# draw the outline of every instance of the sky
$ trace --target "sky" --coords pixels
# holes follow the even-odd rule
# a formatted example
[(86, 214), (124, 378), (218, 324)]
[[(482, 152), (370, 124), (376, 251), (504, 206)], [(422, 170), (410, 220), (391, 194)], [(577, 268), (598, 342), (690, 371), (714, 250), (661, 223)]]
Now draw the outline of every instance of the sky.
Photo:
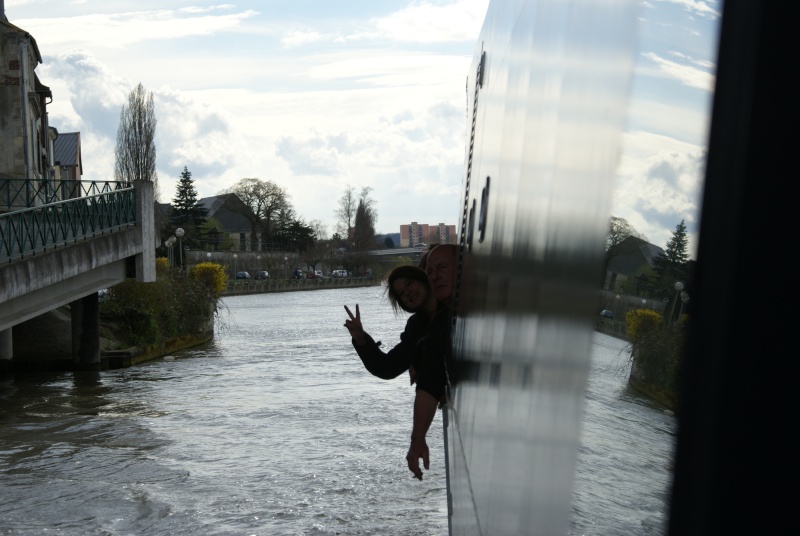
[[(4, 0), (7, 19), (33, 35), (44, 59), (35, 72), (54, 94), (48, 109), (50, 124), (61, 132), (81, 132), (84, 180), (113, 180), (114, 147), (120, 111), (134, 85), (140, 83), (155, 95), (157, 166), (162, 203), (171, 200), (184, 165), (192, 174), (199, 197), (216, 195), (243, 178), (267, 179), (285, 188), (300, 218), (320, 221), (333, 233), (337, 203), (347, 187), (370, 187), (378, 210), (377, 232), (395, 233), (408, 222), (459, 224), (467, 121), (466, 79), (489, 0), (322, 0), (209, 2), (194, 0)], [(640, 42), (612, 214), (626, 219), (651, 242), (663, 247), (682, 218), (687, 224), (693, 257), (696, 246), (720, 7), (714, 0), (648, 0), (640, 3)]]

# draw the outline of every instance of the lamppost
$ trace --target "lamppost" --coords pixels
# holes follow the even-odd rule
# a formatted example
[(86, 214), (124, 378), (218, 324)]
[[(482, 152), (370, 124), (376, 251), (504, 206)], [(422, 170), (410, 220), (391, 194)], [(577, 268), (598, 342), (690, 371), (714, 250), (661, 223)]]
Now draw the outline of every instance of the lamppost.
[(689, 302), (690, 298), (687, 292), (685, 290), (680, 293), (682, 302), (679, 313), (679, 318), (683, 315), (684, 309), (684, 308)]
[(234, 280), (236, 277), (237, 272), (238, 274), (238, 256), (235, 252), (232, 257), (233, 257), (234, 263)]
[(261, 271), (261, 267), (260, 262), (261, 258), (259, 254), (256, 258), (257, 262), (256, 273), (256, 275)]
[(618, 307), (619, 302), (620, 298), (620, 295), (617, 294), (615, 297), (614, 316), (616, 318)]
[(208, 262), (212, 261), (211, 260), (212, 255), (209, 251), (206, 255)]
[(185, 233), (184, 229), (179, 227), (175, 231), (175, 236), (177, 236), (179, 241), (179, 248), (180, 252), (179, 255), (180, 263), (180, 267), (183, 268), (182, 251), (183, 251), (182, 244), (182, 237), (183, 237)]
[(646, 299), (642, 299), (642, 307), (645, 308), (646, 306)]
[(284, 257), (285, 267), (285, 271), (287, 281), (289, 279), (288, 270), (288, 257)]
[(679, 298), (680, 293), (684, 288), (684, 284), (679, 281), (675, 283), (674, 288), (676, 290), (676, 294), (672, 306), (669, 324), (673, 323), (675, 306)]
[(164, 243), (165, 247), (167, 247), (168, 251), (168, 261), (169, 267), (172, 267), (174, 263), (174, 254), (173, 247), (176, 241), (175, 235), (171, 235)]

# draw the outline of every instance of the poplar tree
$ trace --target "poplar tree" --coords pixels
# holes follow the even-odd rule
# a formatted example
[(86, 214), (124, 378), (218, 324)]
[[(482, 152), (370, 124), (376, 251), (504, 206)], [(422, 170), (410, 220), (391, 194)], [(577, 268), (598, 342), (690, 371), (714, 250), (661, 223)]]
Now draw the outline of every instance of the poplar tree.
[(129, 182), (136, 180), (143, 180), (153, 182), (154, 197), (157, 202), (160, 198), (160, 193), (156, 168), (156, 149), (154, 141), (157, 121), (156, 119), (153, 92), (147, 92), (140, 82), (129, 94), (128, 103), (123, 106), (120, 114), (115, 151), (115, 180)]

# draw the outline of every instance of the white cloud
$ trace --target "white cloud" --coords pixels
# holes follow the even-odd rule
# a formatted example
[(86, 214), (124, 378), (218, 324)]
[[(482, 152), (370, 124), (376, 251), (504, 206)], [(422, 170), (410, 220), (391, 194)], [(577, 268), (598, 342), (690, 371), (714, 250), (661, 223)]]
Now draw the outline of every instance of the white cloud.
[(665, 136), (640, 131), (623, 134), (623, 153), (614, 194), (612, 214), (624, 218), (647, 237), (651, 243), (664, 247), (676, 225), (683, 219), (686, 223), (690, 238), (690, 252), (694, 256), (696, 252), (699, 223), (699, 209), (701, 204), (706, 155), (706, 148)]
[(185, 9), (181, 10), (147, 10), (109, 14), (94, 14), (60, 17), (14, 20), (15, 24), (36, 36), (41, 48), (61, 49), (79, 46), (89, 48), (95, 47), (120, 49), (142, 41), (159, 40), (175, 40), (192, 36), (208, 35), (237, 28), (244, 20), (255, 16), (258, 12), (251, 10), (228, 14), (194, 16), (200, 13), (207, 13), (211, 10), (195, 11)]
[(701, 1), (691, 0), (656, 0), (662, 2), (666, 2), (678, 5), (682, 7), (688, 12), (712, 19), (718, 19), (721, 15), (720, 11), (709, 4), (717, 5), (717, 2), (713, 0), (709, 3)]
[(480, 30), (487, 10), (488, 1), (462, 1), (456, 3), (440, 5), (426, 2), (414, 3), (403, 9), (384, 17), (374, 19), (375, 26), (382, 36), (400, 42), (406, 41), (427, 43), (434, 42), (474, 41)]
[(696, 68), (689, 65), (684, 65), (660, 57), (654, 53), (650, 52), (642, 55), (656, 64), (657, 64), (660, 70), (669, 77), (675, 79), (688, 86), (707, 91), (713, 91), (715, 77), (710, 73)]

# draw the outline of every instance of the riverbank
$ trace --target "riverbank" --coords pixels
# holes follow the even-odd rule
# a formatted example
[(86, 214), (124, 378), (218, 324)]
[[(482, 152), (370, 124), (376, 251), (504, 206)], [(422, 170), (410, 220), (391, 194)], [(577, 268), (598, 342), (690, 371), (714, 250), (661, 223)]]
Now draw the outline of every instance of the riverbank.
[(241, 280), (230, 281), (221, 294), (223, 296), (282, 292), (286, 292), (320, 290), (336, 288), (356, 288), (382, 285), (380, 279), (362, 277), (334, 278), (322, 278), (291, 280), (293, 279)]

